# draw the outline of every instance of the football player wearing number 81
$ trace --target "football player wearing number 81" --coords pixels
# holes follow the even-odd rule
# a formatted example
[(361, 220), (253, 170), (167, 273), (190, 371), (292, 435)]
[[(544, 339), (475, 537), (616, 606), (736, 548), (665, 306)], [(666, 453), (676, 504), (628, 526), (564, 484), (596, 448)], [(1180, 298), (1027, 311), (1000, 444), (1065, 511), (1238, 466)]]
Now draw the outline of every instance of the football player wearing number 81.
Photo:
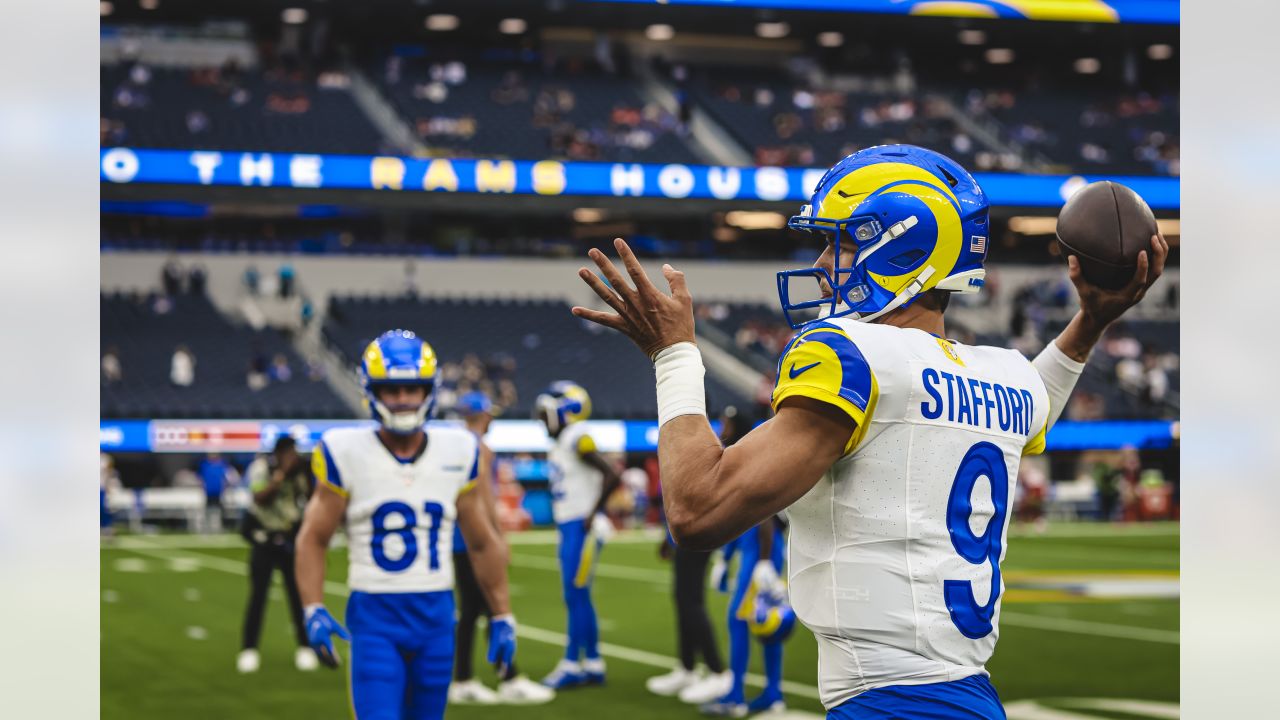
[[(309, 640), (324, 664), (335, 668), (340, 662), (332, 636), (351, 641), (350, 688), (352, 709), (358, 720), (425, 720), (443, 717), (452, 672), (455, 616), (452, 557), (453, 526), (457, 523), (468, 546), (475, 576), (492, 611), (488, 657), (502, 675), (515, 658), (515, 621), (510, 610), (506, 572), (507, 550), (475, 488), (489, 481), (479, 460), (479, 440), (464, 428), (424, 424), (432, 409), (437, 360), (430, 346), (410, 332), (393, 329), (369, 344), (361, 360), (360, 374), (371, 413), (380, 426), (327, 430), (313, 452), (312, 468), (318, 482), (298, 536), (297, 579), (305, 608)], [(338, 524), (345, 523), (348, 540), (350, 594), (346, 608), (347, 632), (323, 606), (325, 553)]]
[[(1080, 312), (1033, 362), (1010, 349), (962, 344), (947, 339), (942, 316), (951, 293), (977, 292), (983, 284), (988, 231), (988, 201), (972, 176), (951, 159), (918, 146), (878, 146), (849, 155), (829, 170), (791, 225), (824, 241), (813, 268), (779, 272), (779, 293), (784, 313), (818, 309), (819, 319), (802, 325), (780, 359), (772, 402), (777, 414), (728, 449), (720, 447), (705, 414), (702, 361), (695, 341), (692, 297), (683, 274), (666, 264), (662, 270), (671, 294), (656, 288), (623, 240), (614, 243), (632, 283), (597, 249), (589, 253), (607, 282), (583, 267), (578, 274), (615, 312), (573, 307), (573, 314), (627, 334), (655, 363), (660, 428), (658, 449), (668, 521), (676, 542), (694, 549), (719, 546), (783, 509), (789, 520), (788, 588), (794, 613), (818, 639), (818, 691), (830, 718), (1005, 718), (986, 666), (997, 640), (1009, 504), (1022, 455), (1043, 452), (1046, 432), (1061, 413), (1089, 354), (1107, 326), (1140, 300), (1163, 269), (1169, 246), (1157, 234), (1125, 289), (1105, 290), (1084, 280), (1078, 262), (1069, 261), (1069, 275), (1079, 294)], [(821, 299), (792, 302), (794, 280), (817, 284)]]

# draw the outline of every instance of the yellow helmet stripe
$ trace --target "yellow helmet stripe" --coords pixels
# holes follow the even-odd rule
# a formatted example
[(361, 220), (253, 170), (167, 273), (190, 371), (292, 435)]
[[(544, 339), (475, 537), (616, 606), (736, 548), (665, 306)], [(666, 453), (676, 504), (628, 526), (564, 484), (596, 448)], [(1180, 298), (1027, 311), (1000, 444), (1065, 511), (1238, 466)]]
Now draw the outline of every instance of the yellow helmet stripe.
[(433, 378), (437, 369), (438, 361), (437, 357), (432, 347), (424, 341), (422, 343), (422, 352), (420, 362), (420, 377), (425, 378)]
[(364, 353), (364, 360), (367, 376), (371, 379), (386, 379), (387, 373), (384, 354), (376, 341), (369, 344)]

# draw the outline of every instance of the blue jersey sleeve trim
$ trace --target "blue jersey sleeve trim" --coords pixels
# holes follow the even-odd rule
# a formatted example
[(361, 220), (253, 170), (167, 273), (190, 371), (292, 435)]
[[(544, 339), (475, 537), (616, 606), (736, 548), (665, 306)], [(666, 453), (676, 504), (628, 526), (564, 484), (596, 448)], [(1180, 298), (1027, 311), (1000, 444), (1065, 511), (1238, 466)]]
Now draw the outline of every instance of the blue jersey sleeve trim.
[(827, 326), (804, 335), (804, 341), (821, 342), (831, 349), (839, 358), (842, 370), (840, 396), (862, 410), (866, 411), (872, 391), (872, 375), (870, 366), (854, 342), (840, 329), (833, 326)]

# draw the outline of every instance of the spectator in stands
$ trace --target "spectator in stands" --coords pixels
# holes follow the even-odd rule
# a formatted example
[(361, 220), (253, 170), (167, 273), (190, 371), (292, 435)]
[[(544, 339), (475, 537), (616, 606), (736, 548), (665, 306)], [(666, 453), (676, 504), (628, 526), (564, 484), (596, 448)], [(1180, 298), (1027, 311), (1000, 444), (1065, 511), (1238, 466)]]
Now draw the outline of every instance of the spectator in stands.
[(268, 363), (265, 355), (260, 350), (255, 348), (249, 364), (246, 376), (246, 384), (250, 390), (256, 392), (266, 387), (268, 383)]
[(181, 344), (176, 347), (171, 359), (170, 380), (171, 384), (176, 387), (189, 387), (194, 383), (195, 375), (196, 358), (192, 352), (186, 345)]
[(243, 283), (246, 289), (251, 296), (258, 296), (260, 289), (260, 276), (256, 266), (252, 264), (246, 267), (243, 277)]
[(207, 279), (207, 273), (202, 264), (195, 264), (189, 269), (188, 276), (187, 290), (190, 295), (197, 296), (202, 296), (206, 293)]
[(102, 382), (109, 385), (120, 382), (123, 378), (122, 367), (119, 355), (119, 349), (113, 345), (108, 347), (101, 360), (101, 364)]
[(258, 647), (267, 598), (274, 572), (279, 569), (282, 574), (296, 643), (295, 667), (300, 670), (313, 670), (319, 665), (316, 655), (309, 645), (303, 622), (303, 613), (294, 573), (295, 540), (300, 524), (310, 485), (306, 464), (297, 451), (293, 437), (284, 434), (277, 441), (271, 454), (255, 459), (246, 472), (253, 500), (241, 532), (251, 545), (249, 561), (251, 592), (243, 626), (242, 649), (237, 659), (237, 670), (242, 673), (256, 672), (260, 665)]
[(210, 121), (208, 115), (201, 110), (196, 109), (187, 113), (185, 121), (188, 132), (193, 137), (201, 135), (207, 132), (210, 127)]
[(166, 262), (162, 268), (162, 274), (161, 281), (164, 294), (171, 297), (179, 295), (182, 291), (185, 278), (183, 269), (176, 259), (171, 257)]
[(291, 264), (285, 263), (280, 266), (278, 271), (279, 285), (279, 296), (282, 298), (289, 298), (294, 294), (295, 282), (294, 270)]
[(1163, 408), (1169, 388), (1169, 378), (1161, 363), (1160, 355), (1152, 349), (1148, 349), (1143, 353), (1142, 362), (1144, 377), (1143, 400), (1149, 411), (1158, 411)]
[(206, 500), (201, 531), (205, 534), (222, 532), (223, 524), (223, 510), (222, 499), (225, 488), (233, 479), (234, 471), (219, 453), (210, 453), (200, 463), (198, 471), (203, 483)]
[(292, 371), (287, 358), (283, 353), (277, 353), (274, 357), (268, 372), (269, 379), (276, 382), (289, 382), (292, 378)]

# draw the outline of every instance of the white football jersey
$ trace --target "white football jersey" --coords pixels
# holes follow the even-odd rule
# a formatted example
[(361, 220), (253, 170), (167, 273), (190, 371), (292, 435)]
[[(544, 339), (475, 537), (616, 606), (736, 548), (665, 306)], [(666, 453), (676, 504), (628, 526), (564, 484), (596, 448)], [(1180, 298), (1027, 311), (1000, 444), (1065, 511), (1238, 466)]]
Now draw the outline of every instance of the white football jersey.
[(799, 394), (840, 407), (858, 423), (845, 452), (813, 489), (786, 510), (790, 524), (788, 567), (791, 601), (799, 619), (816, 634), (819, 650), (819, 691), (827, 709), (875, 687), (952, 681), (983, 673), (997, 641), (1002, 585), (1000, 569), (1021, 455), (1043, 452), (1049, 408), (1046, 388), (1031, 363), (1015, 350), (956, 344), (919, 330), (833, 319), (805, 326), (782, 356), (772, 405)]
[(458, 497), (474, 487), (478, 469), (478, 440), (464, 428), (427, 425), (425, 450), (413, 460), (398, 460), (382, 442), (374, 429), (365, 426), (327, 430), (313, 452), (312, 468), (317, 480), (349, 498), (344, 521), (349, 545), (348, 584), (351, 590), (375, 593), (403, 593), (448, 590), (453, 587), (452, 544)]
[(574, 422), (563, 429), (558, 437), (554, 438), (548, 454), (550, 489), (553, 500), (553, 516), (556, 524), (587, 517), (595, 508), (599, 501), (604, 478), (600, 471), (583, 460), (582, 455), (596, 451), (596, 446), (584, 422)]

